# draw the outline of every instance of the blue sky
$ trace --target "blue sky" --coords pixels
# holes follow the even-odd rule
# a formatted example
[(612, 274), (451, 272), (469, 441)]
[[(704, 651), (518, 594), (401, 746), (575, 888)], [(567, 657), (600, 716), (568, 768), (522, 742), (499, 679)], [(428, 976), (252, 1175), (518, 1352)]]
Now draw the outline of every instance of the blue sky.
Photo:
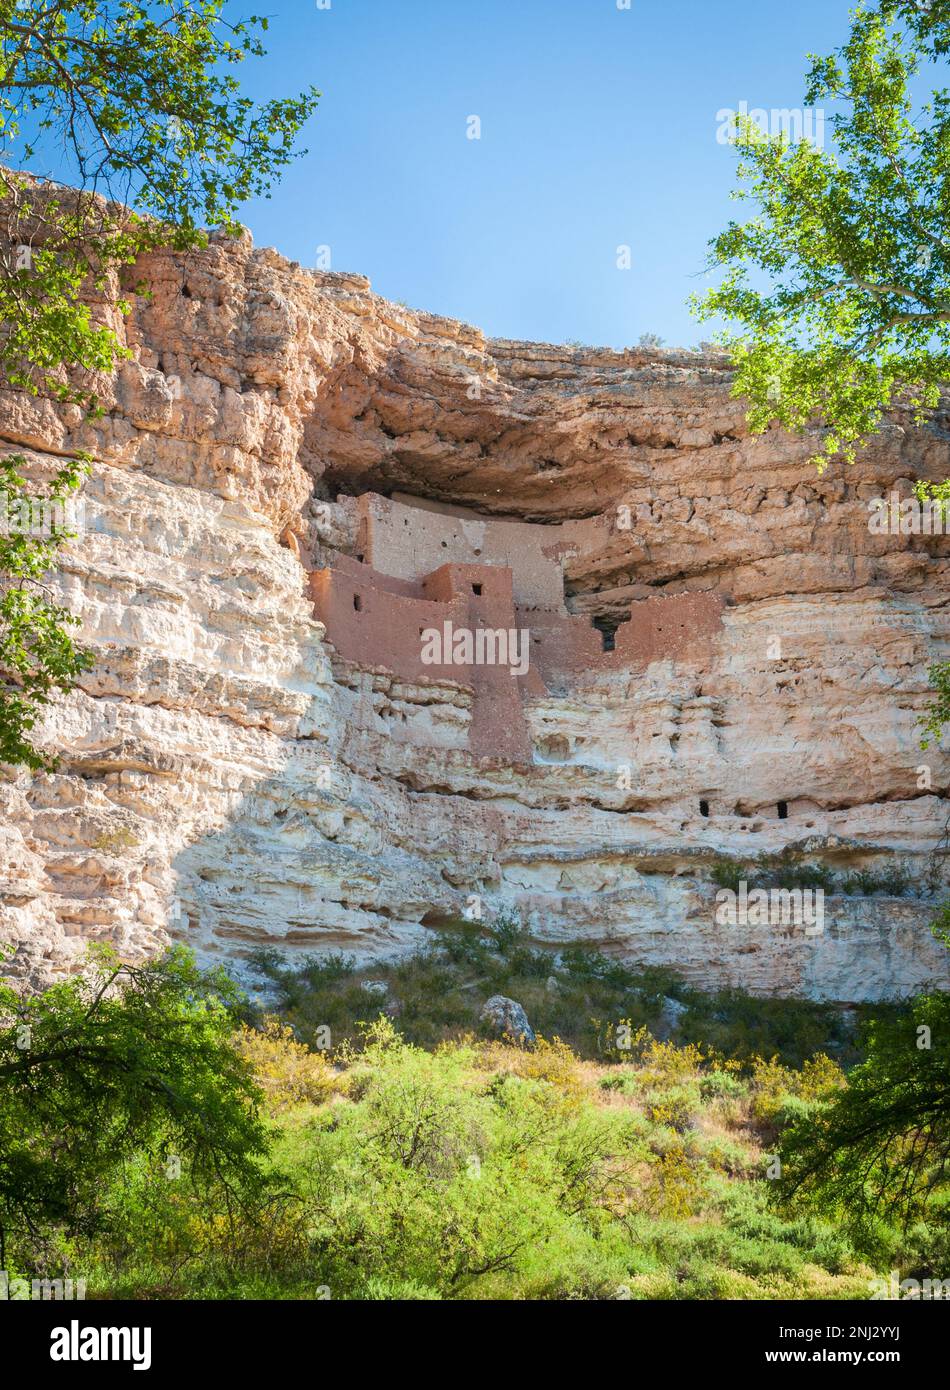
[[(256, 65), (249, 91), (284, 93), (313, 81), (324, 95), (305, 136), (309, 154), (287, 174), (270, 201), (253, 202), (242, 214), (259, 245), (272, 245), (303, 264), (314, 265), (318, 246), (329, 246), (332, 268), (366, 273), (379, 294), (477, 324), (491, 335), (558, 342), (570, 339), (622, 348), (650, 330), (673, 344), (690, 344), (711, 333), (691, 320), (685, 301), (702, 284), (706, 242), (733, 214), (734, 152), (716, 140), (716, 111), (740, 103), (769, 108), (800, 107), (808, 51), (830, 51), (847, 34), (847, 0), (798, 0), (793, 4), (766, 4), (759, 0), (630, 0), (630, 10), (617, 9), (617, 0), (333, 0), (322, 10), (316, 0), (269, 0), (269, 59)], [(616, 269), (618, 245), (631, 246), (631, 270)], [(467, 139), (467, 117), (481, 117), (482, 139)]]

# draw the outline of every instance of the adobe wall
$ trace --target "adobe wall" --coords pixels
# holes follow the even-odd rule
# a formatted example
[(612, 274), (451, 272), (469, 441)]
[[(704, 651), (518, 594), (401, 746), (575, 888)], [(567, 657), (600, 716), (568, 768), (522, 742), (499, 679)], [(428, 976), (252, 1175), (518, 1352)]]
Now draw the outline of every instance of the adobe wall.
[(413, 500), (409, 503), (368, 493), (356, 499), (358, 522), (358, 551), (375, 571), (403, 579), (419, 579), (441, 567), (449, 559), (459, 563), (485, 565), (512, 570), (514, 599), (522, 606), (564, 612), (563, 558), (577, 543), (564, 535), (562, 525), (547, 526), (482, 516), (468, 510)]
[(600, 631), (592, 626), (587, 616), (562, 617), (540, 613), (523, 613), (520, 617), (532, 627), (532, 658), (547, 686), (571, 684), (591, 673), (645, 668), (655, 661), (686, 662), (705, 659), (722, 626), (723, 599), (716, 593), (687, 593), (632, 602), (630, 620), (616, 627), (614, 651), (604, 651)]
[(543, 693), (544, 688), (536, 670), (520, 678), (506, 665), (423, 661), (424, 634), (428, 628), (443, 632), (445, 623), (469, 632), (485, 629), (517, 629), (519, 624), (513, 601), (510, 570), (483, 565), (446, 564), (417, 583), (385, 576), (349, 557), (338, 556), (333, 566), (312, 572), (309, 580), (315, 612), (326, 628), (328, 637), (341, 657), (363, 667), (382, 668), (411, 682), (449, 681), (471, 689), (473, 702), (468, 746), (474, 755), (519, 764), (531, 761), (531, 746), (522, 702), (526, 695)]
[[(467, 532), (463, 549), (479, 538), (487, 544), (500, 534), (515, 566), (452, 559), (420, 577), (411, 574), (425, 554), (450, 555), (450, 538), (461, 534), (462, 521), (454, 514), (406, 505), (373, 495), (359, 498), (358, 559), (338, 554), (331, 565), (311, 573), (310, 587), (316, 613), (340, 657), (365, 668), (380, 668), (410, 682), (451, 681), (473, 692), (468, 744), (473, 754), (521, 764), (533, 759), (523, 699), (571, 686), (601, 672), (644, 669), (656, 660), (686, 661), (703, 658), (721, 625), (722, 601), (717, 595), (696, 592), (633, 602), (630, 619), (616, 629), (614, 650), (605, 652), (601, 633), (586, 616), (574, 616), (554, 604), (552, 575), (561, 584), (560, 560), (545, 554), (535, 533), (520, 551), (500, 528), (514, 523), (485, 523), (485, 533)], [(527, 633), (529, 669), (524, 676), (516, 676), (507, 665), (423, 661), (426, 630), (443, 631), (448, 624), (466, 631), (490, 629)], [(403, 571), (400, 576), (381, 572), (375, 565), (383, 561)], [(545, 607), (520, 600), (524, 593), (547, 600)], [(520, 534), (551, 529), (524, 525), (515, 527)]]

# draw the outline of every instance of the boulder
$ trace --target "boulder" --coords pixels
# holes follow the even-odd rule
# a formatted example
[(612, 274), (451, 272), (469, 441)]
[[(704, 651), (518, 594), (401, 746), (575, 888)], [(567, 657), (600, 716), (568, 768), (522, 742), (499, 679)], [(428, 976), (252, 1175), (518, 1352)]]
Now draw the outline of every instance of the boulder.
[(663, 996), (661, 1007), (655, 1027), (651, 1030), (656, 1038), (661, 1041), (668, 1041), (677, 1030), (682, 1017), (688, 1010), (688, 1006), (670, 997)]
[(535, 1043), (535, 1035), (522, 1005), (506, 996), (496, 995), (488, 999), (482, 1009), (480, 1017), (481, 1022), (488, 1025), (497, 1035), (508, 1037), (511, 1041)]

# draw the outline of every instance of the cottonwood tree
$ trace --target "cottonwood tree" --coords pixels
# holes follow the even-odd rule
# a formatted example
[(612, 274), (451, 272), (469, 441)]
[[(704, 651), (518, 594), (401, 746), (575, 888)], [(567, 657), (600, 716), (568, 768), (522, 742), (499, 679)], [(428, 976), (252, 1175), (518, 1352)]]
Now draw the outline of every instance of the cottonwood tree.
[[(204, 244), (203, 224), (236, 231), (235, 211), (249, 197), (265, 194), (293, 156), (298, 131), (317, 105), (316, 90), (257, 104), (241, 93), (235, 70), (248, 59), (263, 57), (264, 18), (231, 19), (228, 0), (0, 0), (0, 373), (10, 388), (98, 409), (96, 381), (125, 355), (114, 319), (131, 308), (119, 290), (119, 276), (147, 250), (162, 245), (181, 250)], [(70, 635), (68, 617), (38, 584), (69, 527), (25, 528), (18, 521), (36, 499), (24, 477), (25, 459), (17, 455), (0, 462), (0, 762), (45, 765), (29, 736), (45, 702), (71, 685), (90, 659)], [(52, 506), (80, 485), (89, 460), (79, 458), (63, 468), (43, 495)], [(36, 175), (52, 164), (57, 179)]]
[(806, 106), (829, 105), (830, 148), (765, 130), (748, 114), (735, 117), (734, 140), (740, 157), (738, 198), (752, 204), (755, 214), (746, 222), (733, 221), (711, 244), (709, 269), (724, 272), (720, 283), (693, 302), (700, 318), (724, 317), (736, 326), (721, 334), (736, 362), (735, 394), (748, 398), (751, 429), (761, 433), (774, 421), (796, 433), (817, 425), (824, 429), (816, 459), (821, 468), (837, 457), (853, 462), (858, 444), (879, 429), (887, 408), (907, 402), (918, 414), (938, 403), (940, 385), (950, 374), (950, 95), (943, 85), (930, 89), (927, 69), (937, 64), (939, 81), (950, 46), (950, 0), (881, 0), (853, 11), (848, 41), (830, 57), (812, 57), (805, 95)]

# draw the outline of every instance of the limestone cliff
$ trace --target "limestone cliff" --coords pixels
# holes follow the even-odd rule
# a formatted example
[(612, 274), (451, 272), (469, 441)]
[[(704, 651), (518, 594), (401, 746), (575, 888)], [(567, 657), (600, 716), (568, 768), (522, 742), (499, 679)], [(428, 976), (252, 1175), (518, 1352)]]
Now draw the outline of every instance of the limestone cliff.
[[(121, 326), (134, 357), (98, 387), (107, 411), (90, 424), (78, 410), (13, 392), (0, 393), (0, 432), (39, 469), (81, 447), (98, 461), (85, 490), (85, 525), (54, 580), (99, 658), (77, 692), (50, 711), (41, 740), (63, 758), (51, 776), (9, 770), (0, 782), (0, 939), (15, 945), (14, 972), (38, 982), (78, 968), (85, 941), (106, 939), (131, 958), (184, 939), (205, 957), (234, 959), (264, 943), (300, 953), (343, 949), (367, 958), (409, 948), (473, 907), (519, 914), (542, 943), (592, 943), (641, 962), (671, 964), (692, 982), (857, 1001), (947, 982), (946, 952), (928, 934), (934, 904), (918, 896), (829, 897), (824, 932), (717, 925), (709, 870), (716, 856), (793, 852), (842, 870), (904, 864), (918, 880), (941, 873), (949, 763), (941, 751), (920, 752), (915, 721), (927, 703), (927, 662), (949, 653), (947, 539), (870, 533), (867, 499), (950, 474), (950, 434), (942, 414), (921, 430), (896, 417), (856, 464), (815, 474), (809, 442), (774, 433), (750, 438), (723, 359), (686, 352), (581, 350), (485, 339), (475, 328), (387, 303), (360, 276), (311, 272), (244, 238), (185, 255), (157, 254), (139, 268), (153, 291)], [(480, 571), (509, 576), (498, 599), (542, 648), (516, 689), (467, 669), (426, 671), (388, 648), (392, 614), (482, 597)], [(679, 613), (675, 642), (656, 612)]]

